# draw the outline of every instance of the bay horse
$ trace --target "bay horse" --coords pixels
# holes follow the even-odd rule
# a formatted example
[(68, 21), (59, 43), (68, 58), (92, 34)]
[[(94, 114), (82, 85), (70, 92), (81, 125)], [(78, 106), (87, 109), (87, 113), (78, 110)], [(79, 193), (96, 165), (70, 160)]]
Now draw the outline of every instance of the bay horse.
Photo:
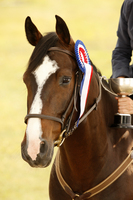
[[(32, 22), (30, 17), (26, 17), (25, 25), (26, 35), (28, 40), (31, 45), (36, 46), (29, 60), (28, 66), (23, 76), (23, 80), (26, 85), (28, 93), (27, 102), (27, 114), (25, 118), (27, 125), (25, 135), (21, 145), (22, 158), (33, 167), (47, 167), (50, 163), (52, 159), (54, 150), (54, 146), (59, 146), (59, 148), (51, 171), (49, 187), (49, 192), (50, 200), (85, 200), (89, 199), (94, 200), (133, 200), (133, 171), (132, 158), (133, 134), (131, 129), (120, 129), (111, 127), (114, 119), (114, 115), (117, 111), (117, 102), (112, 94), (102, 87), (101, 74), (91, 61), (93, 68), (93, 73), (86, 105), (85, 111), (77, 127), (77, 122), (80, 106), (79, 107), (80, 96), (79, 91), (81, 82), (83, 75), (78, 66), (75, 57), (74, 48), (75, 44), (71, 36), (68, 28), (64, 20), (60, 17), (56, 15), (56, 32), (51, 32), (43, 36)], [(104, 84), (108, 85), (104, 79)]]

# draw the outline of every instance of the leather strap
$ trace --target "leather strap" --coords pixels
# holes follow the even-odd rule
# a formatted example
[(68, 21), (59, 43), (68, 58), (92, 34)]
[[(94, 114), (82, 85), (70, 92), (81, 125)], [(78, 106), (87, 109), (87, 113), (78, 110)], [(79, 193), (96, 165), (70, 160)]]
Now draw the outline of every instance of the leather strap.
[(82, 123), (91, 112), (95, 109), (97, 109), (97, 106), (101, 99), (102, 92), (101, 87), (100, 77), (98, 74), (99, 82), (99, 95), (96, 99), (96, 101), (92, 106), (87, 112), (88, 113), (85, 113), (80, 119), (78, 123), (78, 120), (77, 120), (72, 128), (66, 133), (65, 134), (65, 138), (66, 138), (71, 135), (72, 135), (72, 134), (77, 128), (77, 123), (78, 125)]
[(24, 120), (24, 121), (27, 125), (27, 120), (30, 118), (38, 118), (51, 120), (56, 121), (62, 124), (63, 124), (63, 121), (59, 118), (51, 116), (40, 114), (27, 114)]
[(67, 54), (75, 59), (76, 59), (76, 58), (75, 54), (70, 51), (63, 49), (62, 49), (58, 47), (53, 47), (49, 48), (48, 52), (51, 51), (57, 51)]
[(59, 182), (66, 193), (74, 200), (74, 199), (79, 200), (83, 200), (87, 198), (89, 199), (90, 198), (99, 193), (108, 187), (120, 177), (125, 171), (133, 161), (133, 149), (130, 153), (118, 168), (110, 175), (103, 181), (101, 183), (94, 187), (88, 190), (81, 195), (74, 193), (67, 183), (65, 181), (60, 171), (59, 162), (59, 156), (60, 154), (59, 149), (57, 154), (56, 161), (56, 172)]

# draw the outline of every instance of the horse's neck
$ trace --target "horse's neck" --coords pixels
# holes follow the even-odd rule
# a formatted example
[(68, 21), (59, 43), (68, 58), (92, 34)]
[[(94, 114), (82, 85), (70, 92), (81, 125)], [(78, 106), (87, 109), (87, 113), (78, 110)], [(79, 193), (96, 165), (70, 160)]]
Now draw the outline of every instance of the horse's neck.
[[(78, 128), (77, 131), (75, 131), (73, 135), (66, 139), (65, 143), (61, 149), (61, 170), (64, 176), (68, 178), (68, 182), (70, 181), (69, 178), (73, 180), (78, 184), (76, 185), (83, 183), (83, 189), (85, 184), (86, 187), (86, 183), (84, 184), (84, 181), (87, 182), (88, 187), (91, 186), (92, 181), (95, 179), (103, 166), (105, 162), (105, 158), (107, 150), (107, 139), (105, 133), (106, 131), (102, 129), (103, 125), (99, 122), (99, 118), (97, 116), (97, 112), (99, 111), (94, 111), (91, 115), (91, 116), (86, 119)], [(70, 177), (67, 177), (69, 173)]]
[[(105, 157), (107, 149), (107, 136), (106, 134), (107, 130), (104, 117), (103, 116), (102, 105), (101, 101), (98, 105), (98, 109), (93, 111), (79, 126), (72, 136), (68, 137), (65, 142), (61, 148), (61, 166), (63, 173), (67, 175), (68, 173), (72, 174), (73, 179), (77, 182), (79, 181), (80, 182), (84, 179), (88, 179), (88, 185), (94, 178), (94, 176), (98, 176), (97, 175), (103, 166), (105, 161)], [(89, 92), (87, 104), (86, 106), (87, 110), (95, 103), (95, 101), (99, 94), (99, 88), (97, 79), (93, 75), (93, 80), (91, 83), (90, 91)]]

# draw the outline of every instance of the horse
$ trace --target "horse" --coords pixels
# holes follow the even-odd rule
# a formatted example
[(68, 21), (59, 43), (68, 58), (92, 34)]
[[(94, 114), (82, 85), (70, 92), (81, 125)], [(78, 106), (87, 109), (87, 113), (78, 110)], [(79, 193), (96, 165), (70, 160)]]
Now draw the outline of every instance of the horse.
[(116, 128), (112, 127), (114, 115), (117, 111), (117, 102), (113, 95), (106, 90), (102, 83), (108, 85), (107, 81), (101, 79), (101, 73), (91, 61), (93, 68), (93, 73), (91, 81), (84, 114), (77, 125), (80, 109), (80, 87), (83, 74), (79, 68), (76, 60), (74, 51), (75, 43), (71, 36), (66, 22), (60, 17), (56, 15), (56, 32), (50, 32), (43, 36), (32, 21), (30, 17), (26, 17), (25, 26), (26, 36), (30, 44), (35, 47), (29, 61), (28, 66), (23, 76), (23, 80), (26, 85), (28, 94), (27, 99), (27, 114), (24, 121), (27, 125), (24, 137), (21, 146), (22, 158), (32, 167), (37, 167), (44, 168), (49, 166), (53, 157), (54, 147), (58, 145), (58, 149), (51, 171), (49, 185), (49, 194), (50, 200), (85, 200), (89, 199), (94, 200), (119, 200), (133, 200), (133, 169), (132, 160), (133, 156), (132, 152), (133, 140), (133, 136), (132, 129)]

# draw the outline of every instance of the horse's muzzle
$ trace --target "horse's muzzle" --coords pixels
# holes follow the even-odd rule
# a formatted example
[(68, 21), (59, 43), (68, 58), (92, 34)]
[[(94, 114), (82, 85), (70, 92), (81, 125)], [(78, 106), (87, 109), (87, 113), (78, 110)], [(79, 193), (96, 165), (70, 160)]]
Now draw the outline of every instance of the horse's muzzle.
[(54, 148), (54, 144), (48, 143), (47, 141), (43, 141), (43, 142), (44, 143), (40, 144), (40, 151), (37, 155), (36, 160), (32, 160), (32, 159), (28, 154), (27, 150), (27, 146), (25, 142), (23, 141), (21, 144), (21, 154), (23, 159), (32, 167), (36, 167), (36, 168), (38, 167), (43, 168), (48, 166), (51, 162), (53, 156)]

